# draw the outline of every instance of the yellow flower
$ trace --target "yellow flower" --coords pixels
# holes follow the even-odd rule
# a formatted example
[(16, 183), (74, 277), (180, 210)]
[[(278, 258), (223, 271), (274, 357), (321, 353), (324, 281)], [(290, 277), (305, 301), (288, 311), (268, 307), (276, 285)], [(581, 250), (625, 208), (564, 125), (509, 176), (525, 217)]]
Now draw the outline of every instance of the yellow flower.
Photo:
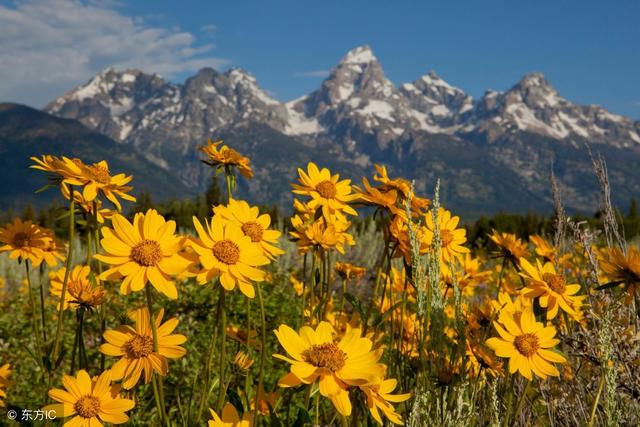
[[(480, 271), (481, 265), (480, 258), (474, 258), (469, 252), (459, 258), (459, 267), (455, 268), (455, 279), (457, 286), (461, 289), (463, 296), (473, 296), (476, 285), (489, 278), (491, 271)], [(442, 280), (449, 287), (453, 287), (454, 279), (449, 263), (442, 261), (440, 265), (440, 269)]]
[(526, 244), (514, 234), (508, 233), (501, 233), (493, 229), (493, 233), (489, 237), (499, 248), (503, 256), (515, 266), (517, 266), (520, 258), (525, 257), (528, 253)]
[(300, 184), (293, 184), (293, 193), (312, 197), (308, 204), (309, 207), (315, 209), (322, 208), (324, 217), (344, 213), (352, 215), (357, 215), (357, 213), (348, 203), (358, 198), (358, 195), (352, 193), (350, 180), (345, 180), (339, 181), (339, 174), (331, 175), (330, 171), (326, 168), (319, 170), (315, 164), (310, 162), (307, 167), (307, 172), (298, 167), (299, 181)]
[(175, 276), (183, 272), (189, 266), (189, 261), (180, 255), (180, 251), (183, 246), (184, 239), (174, 233), (176, 226), (175, 221), (167, 221), (154, 210), (150, 209), (146, 214), (136, 213), (132, 225), (126, 218), (119, 214), (114, 214), (112, 218), (113, 229), (108, 227), (101, 227), (103, 237), (100, 243), (107, 254), (94, 256), (97, 259), (113, 266), (99, 276), (101, 280), (115, 280), (124, 277), (120, 286), (120, 292), (124, 295), (141, 290), (149, 281), (155, 289), (172, 299), (176, 299), (178, 294), (175, 284), (171, 276)]
[(319, 380), (319, 392), (331, 401), (340, 414), (349, 416), (352, 408), (348, 390), (348, 386), (361, 386), (380, 382), (384, 376), (385, 366), (378, 363), (383, 350), (372, 350), (373, 343), (370, 339), (362, 337), (360, 329), (349, 328), (342, 338), (336, 343), (334, 339), (334, 328), (327, 322), (321, 321), (315, 330), (308, 326), (303, 326), (298, 333), (286, 325), (281, 325), (278, 330), (274, 331), (278, 340), (290, 357), (275, 354), (274, 356), (291, 364), (291, 372), (280, 379), (279, 386), (289, 387), (301, 384), (311, 384)]
[(556, 330), (553, 326), (545, 327), (543, 323), (536, 321), (532, 310), (528, 309), (523, 312), (518, 321), (511, 314), (501, 317), (502, 326), (499, 322), (494, 322), (494, 326), (501, 337), (490, 337), (486, 343), (495, 353), (498, 357), (509, 358), (509, 372), (513, 374), (517, 371), (527, 379), (532, 380), (532, 372), (544, 380), (549, 376), (559, 376), (559, 370), (550, 362), (561, 363), (566, 363), (566, 358), (551, 349), (560, 342), (555, 338)]
[[(104, 302), (105, 294), (103, 287), (99, 285), (94, 286), (89, 277), (90, 271), (90, 266), (77, 265), (73, 268), (69, 274), (67, 283), (67, 287), (63, 304), (64, 309), (67, 309), (70, 304), (72, 308), (76, 309), (80, 307), (90, 308), (98, 306)], [(62, 290), (66, 268), (63, 267), (57, 271), (49, 273), (51, 294), (60, 298)]]
[(640, 252), (635, 246), (630, 246), (625, 253), (621, 250), (617, 248), (605, 250), (599, 258), (600, 263), (600, 267), (612, 285), (624, 285), (629, 297), (633, 297), (640, 289)]
[(50, 267), (54, 267), (61, 261), (65, 261), (65, 256), (63, 253), (65, 247), (59, 240), (55, 238), (53, 231), (50, 230), (43, 227), (41, 229), (45, 236), (45, 243), (43, 247), (43, 259), (46, 264)]
[(240, 371), (244, 374), (249, 370), (254, 363), (254, 359), (253, 361), (248, 354), (242, 351), (238, 351), (234, 358), (234, 363)]
[(535, 245), (535, 251), (537, 255), (547, 259), (549, 261), (554, 262), (555, 258), (556, 251), (554, 246), (549, 243), (546, 239), (539, 235), (530, 235), (529, 240)]
[(166, 376), (168, 371), (167, 358), (176, 359), (186, 355), (186, 350), (181, 345), (188, 339), (183, 335), (172, 333), (179, 323), (178, 319), (173, 318), (162, 323), (164, 311), (162, 308), (155, 318), (158, 342), (158, 351), (154, 351), (153, 333), (148, 308), (140, 308), (129, 313), (129, 317), (135, 322), (135, 328), (128, 325), (122, 325), (114, 329), (105, 331), (103, 335), (106, 342), (100, 346), (100, 353), (121, 358), (111, 368), (112, 376), (114, 380), (124, 379), (123, 383), (124, 389), (132, 389), (138, 382), (143, 371), (145, 375), (145, 383), (150, 383), (154, 369), (161, 376)]
[(44, 250), (48, 243), (50, 236), (41, 228), (29, 221), (24, 222), (17, 217), (13, 222), (0, 229), (0, 243), (4, 244), (0, 249), (0, 253), (5, 252), (10, 252), (9, 258), (14, 259), (19, 258), (22, 260), (29, 260), (35, 266), (40, 265), (44, 258)]
[(365, 274), (366, 270), (364, 267), (359, 267), (350, 263), (346, 263), (336, 262), (335, 265), (335, 269), (339, 276), (345, 280), (352, 280), (356, 281), (360, 279)]
[(532, 300), (521, 295), (517, 296), (513, 301), (507, 292), (499, 292), (498, 297), (498, 301), (492, 301), (492, 306), (495, 311), (498, 312), (498, 320), (500, 323), (504, 323), (504, 318), (511, 315), (518, 323), (523, 313), (528, 310), (532, 310)]
[[(110, 219), (114, 212), (110, 209), (102, 207), (102, 201), (96, 198), (92, 201), (87, 201), (83, 196), (82, 192), (74, 191), (74, 203), (78, 206), (91, 217), (95, 216), (98, 223), (103, 224), (106, 219)], [(61, 192), (66, 199), (70, 199), (70, 191), (68, 186), (61, 186)]]
[(54, 410), (57, 418), (64, 418), (76, 415), (72, 420), (65, 422), (64, 427), (101, 427), (103, 422), (114, 424), (125, 424), (129, 419), (125, 412), (131, 410), (135, 405), (134, 401), (120, 397), (120, 385), (112, 385), (112, 375), (110, 370), (106, 370), (98, 377), (91, 378), (85, 370), (80, 370), (75, 377), (68, 375), (63, 376), (63, 383), (65, 390), (56, 388), (49, 390), (48, 394), (51, 399), (60, 403), (48, 405), (43, 409), (47, 411)]
[(191, 245), (199, 257), (200, 264), (205, 268), (198, 274), (197, 279), (200, 284), (208, 283), (215, 277), (219, 277), (221, 285), (230, 292), (237, 284), (242, 293), (252, 299), (255, 295), (255, 289), (250, 281), (263, 281), (265, 277), (265, 272), (255, 267), (269, 264), (269, 259), (265, 256), (259, 243), (253, 242), (251, 238), (243, 233), (242, 229), (234, 223), (225, 220), (219, 216), (214, 216), (209, 223), (205, 220), (206, 230), (197, 218), (193, 218), (195, 228), (200, 238), (192, 240)]
[(366, 403), (374, 419), (382, 426), (383, 423), (380, 412), (394, 424), (403, 425), (402, 416), (396, 412), (391, 402), (399, 403), (407, 400), (412, 396), (408, 393), (395, 395), (391, 394), (397, 385), (397, 379), (387, 379), (379, 383), (359, 387), (365, 394), (367, 399)]
[(398, 191), (394, 189), (389, 189), (387, 192), (370, 185), (369, 181), (363, 177), (362, 181), (364, 189), (354, 185), (354, 189), (359, 198), (360, 201), (369, 206), (374, 206), (379, 208), (388, 210), (391, 215), (402, 215), (404, 211), (397, 205), (398, 199)]
[(538, 297), (540, 306), (547, 309), (547, 319), (553, 319), (557, 314), (560, 307), (568, 314), (572, 316), (577, 316), (575, 309), (578, 304), (576, 293), (580, 290), (580, 284), (567, 284), (563, 275), (557, 274), (554, 265), (550, 262), (546, 262), (543, 266), (539, 260), (536, 260), (536, 267), (529, 263), (525, 258), (520, 258), (520, 266), (523, 271), (519, 274), (526, 279), (526, 286), (521, 292), (524, 297), (533, 299)]
[(493, 357), (494, 356), (487, 351), (480, 345), (472, 342), (467, 339), (466, 344), (466, 362), (467, 370), (471, 377), (477, 378), (481, 373), (485, 373), (495, 378), (496, 377), (504, 375), (504, 371), (501, 363)]
[(211, 409), (209, 409), (213, 419), (208, 421), (208, 427), (251, 427), (253, 421), (253, 417), (251, 413), (245, 412), (240, 419), (240, 415), (236, 409), (231, 403), (227, 402), (223, 408), (221, 418), (216, 412)]
[[(395, 256), (403, 256), (407, 263), (411, 263), (412, 253), (409, 231), (409, 225), (406, 216), (396, 215), (389, 224), (389, 231), (397, 243), (397, 248)], [(416, 238), (419, 245), (418, 251), (420, 255), (426, 254), (429, 250), (430, 240), (428, 239), (432, 236), (425, 226), (419, 224), (413, 223), (411, 227), (416, 234)]]
[(268, 214), (264, 214), (260, 215), (258, 207), (251, 207), (246, 201), (230, 199), (228, 206), (220, 205), (213, 208), (214, 215), (222, 217), (223, 219), (236, 225), (241, 229), (245, 236), (250, 237), (252, 242), (259, 244), (266, 256), (273, 260), (276, 256), (284, 254), (283, 250), (274, 245), (278, 243), (281, 232), (276, 230), (269, 229), (272, 220)]
[(290, 232), (295, 241), (300, 253), (306, 253), (314, 247), (318, 247), (328, 251), (334, 249), (344, 255), (344, 245), (354, 245), (355, 243), (352, 235), (346, 232), (350, 224), (342, 217), (336, 216), (328, 218), (321, 218), (311, 223), (306, 222), (298, 215), (296, 215), (290, 220), (295, 230)]
[[(446, 262), (458, 258), (471, 251), (463, 246), (466, 241), (466, 230), (461, 228), (456, 228), (460, 218), (457, 216), (452, 216), (451, 212), (443, 208), (439, 208), (437, 215), (437, 219), (439, 226), (441, 246), (441, 258)], [(425, 238), (429, 245), (433, 245), (433, 240), (436, 227), (435, 226), (432, 211), (428, 211), (425, 215), (426, 234)]]
[(294, 274), (290, 274), (289, 281), (293, 288), (297, 296), (302, 296), (304, 292), (305, 288), (304, 283), (296, 278)]
[(367, 179), (363, 177), (364, 190), (354, 187), (360, 198), (364, 203), (369, 205), (378, 206), (389, 211), (392, 216), (398, 215), (402, 217), (406, 220), (406, 199), (411, 196), (411, 204), (410, 208), (414, 216), (424, 212), (430, 204), (430, 200), (411, 194), (411, 186), (410, 182), (401, 178), (390, 179), (388, 175), (386, 167), (382, 165), (375, 164), (374, 166), (377, 172), (374, 176), (373, 179), (381, 184), (377, 187), (372, 187)]
[(97, 198), (98, 193), (102, 193), (106, 198), (114, 204), (119, 212), (122, 208), (118, 198), (135, 202), (136, 198), (128, 194), (133, 188), (126, 185), (132, 180), (132, 176), (127, 176), (123, 173), (112, 176), (110, 173), (108, 163), (104, 160), (94, 164), (88, 165), (77, 158), (72, 159), (65, 157), (60, 158), (46, 155), (39, 159), (35, 156), (30, 159), (37, 163), (32, 168), (59, 175), (62, 179), (61, 183), (63, 187), (67, 185), (77, 186), (82, 188), (82, 195), (85, 201), (91, 202)]
[[(265, 393), (264, 389), (261, 387), (258, 391), (258, 412), (263, 415), (268, 416), (270, 413), (270, 407), (275, 408), (280, 395), (278, 392)], [(251, 404), (250, 406), (253, 411), (255, 408), (255, 399), (251, 399)]]
[(226, 329), (226, 335), (232, 339), (242, 344), (251, 346), (256, 347), (260, 347), (260, 342), (256, 339), (257, 335), (257, 331), (253, 330), (253, 329), (247, 333), (247, 331), (236, 326), (232, 325), (228, 325)]
[(389, 178), (386, 167), (387, 166), (375, 164), (374, 166), (377, 172), (374, 176), (374, 180), (381, 183), (383, 190), (387, 190), (394, 189), (400, 191), (404, 197), (409, 197), (411, 190), (411, 183), (406, 180), (401, 178), (397, 178), (393, 179)]
[[(220, 167), (236, 167), (245, 178), (250, 179), (253, 177), (253, 173), (249, 159), (238, 152), (222, 144), (222, 141), (215, 142), (208, 140), (207, 145), (199, 148), (200, 151), (207, 155), (208, 159), (204, 162), (211, 166)], [(217, 148), (221, 145), (223, 146), (219, 149)]]
[(5, 407), (5, 403), (3, 399), (6, 398), (6, 389), (10, 383), (8, 378), (11, 373), (10, 364), (7, 363), (0, 367), (0, 407)]

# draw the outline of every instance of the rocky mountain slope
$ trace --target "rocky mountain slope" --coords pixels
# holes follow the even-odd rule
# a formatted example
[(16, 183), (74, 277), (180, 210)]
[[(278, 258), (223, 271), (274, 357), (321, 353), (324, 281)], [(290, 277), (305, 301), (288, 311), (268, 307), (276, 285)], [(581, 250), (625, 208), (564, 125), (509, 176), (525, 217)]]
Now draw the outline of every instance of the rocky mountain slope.
[(562, 98), (541, 73), (530, 73), (504, 93), (488, 91), (477, 101), (431, 71), (413, 82), (396, 86), (385, 77), (382, 66), (370, 48), (364, 45), (348, 52), (316, 91), (284, 104), (270, 97), (250, 74), (237, 68), (222, 72), (204, 68), (180, 85), (137, 70), (116, 71), (110, 68), (46, 106), (45, 111), (61, 117), (70, 118), (135, 149), (160, 167), (179, 175), (184, 184), (201, 191), (205, 186), (210, 172), (200, 166), (195, 148), (211, 137), (229, 137), (252, 158), (264, 182), (247, 183), (246, 190), (262, 200), (286, 203), (287, 182), (295, 178), (295, 167), (309, 160), (326, 159), (333, 164), (342, 163), (341, 172), (355, 177), (361, 170), (371, 170), (374, 162), (386, 163), (396, 173), (416, 179), (417, 188), (427, 191), (438, 177), (443, 178), (447, 204), (473, 214), (498, 210), (549, 209), (548, 171), (553, 160), (569, 208), (590, 213), (596, 209), (596, 182), (591, 173), (586, 143), (608, 159), (615, 199), (624, 205), (638, 192), (640, 173), (634, 165), (640, 164), (640, 122), (607, 112), (603, 107), (578, 105)]
[(195, 193), (172, 174), (160, 168), (137, 153), (102, 134), (89, 129), (75, 120), (64, 119), (21, 105), (0, 102), (0, 180), (2, 184), (0, 192), (0, 205), (3, 211), (10, 208), (20, 209), (28, 203), (42, 205), (54, 199), (63, 201), (58, 189), (52, 189), (36, 194), (35, 191), (47, 184), (45, 174), (28, 168), (33, 163), (29, 157), (48, 154), (80, 157), (87, 162), (95, 162), (103, 159), (107, 160), (113, 173), (125, 172), (133, 175), (134, 194), (144, 191), (152, 192), (156, 200), (193, 195)]

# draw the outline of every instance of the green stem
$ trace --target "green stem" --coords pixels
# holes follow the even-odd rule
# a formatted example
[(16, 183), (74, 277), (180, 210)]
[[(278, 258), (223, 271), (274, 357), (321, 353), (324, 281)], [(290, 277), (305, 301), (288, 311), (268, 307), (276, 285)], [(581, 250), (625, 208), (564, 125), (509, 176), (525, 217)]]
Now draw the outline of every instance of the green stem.
[(46, 350), (47, 336), (46, 326), (45, 303), (44, 290), (43, 267), (42, 263), (40, 267), (39, 284), (40, 302), (41, 316), (43, 335), (43, 345)]
[(314, 303), (315, 296), (316, 280), (316, 258), (315, 247), (312, 255), (311, 278), (310, 296), (309, 303), (309, 317), (311, 321), (313, 319)]
[(78, 312), (76, 312), (76, 328), (74, 340), (74, 344), (71, 355), (71, 363), (70, 368), (69, 375), (73, 375), (75, 373), (76, 357), (77, 352), (79, 347), (79, 338), (80, 334), (79, 327), (80, 323), (79, 321)]
[(248, 352), (250, 349), (250, 341), (251, 321), (250, 317), (251, 303), (251, 299), (249, 298), (245, 298), (246, 300), (246, 322), (247, 340), (246, 344), (247, 350)]
[[(148, 282), (145, 286), (146, 299), (152, 331), (154, 350), (155, 353), (159, 353), (159, 346), (156, 320), (153, 311), (153, 303), (152, 301), (151, 286)], [(165, 408), (162, 384), (161, 378), (156, 378), (156, 374), (154, 371), (152, 375), (154, 383), (157, 389), (157, 397), (156, 402), (161, 419), (161, 424), (166, 425), (168, 422)]]
[(78, 327), (79, 335), (78, 333), (79, 359), (79, 365), (80, 369), (87, 369), (88, 364), (84, 342), (83, 338), (84, 308), (80, 307), (78, 310)]
[(219, 369), (219, 384), (216, 408), (219, 414), (222, 409), (225, 396), (225, 386), (224, 382), (225, 372), (226, 344), (226, 323), (225, 292), (224, 286), (220, 286), (220, 300), (221, 308), (219, 317), (220, 321), (219, 325), (220, 329), (220, 346)]
[(527, 380), (527, 382), (522, 392), (515, 410), (513, 417), (511, 427), (515, 426), (517, 419), (517, 417), (520, 413), (524, 403), (526, 396), (527, 393), (530, 387), (532, 381), (531, 380)]
[(44, 368), (43, 361), (44, 352), (37, 320), (36, 307), (35, 298), (34, 300), (30, 274), (29, 262), (26, 258), (25, 261), (26, 277), (27, 281), (28, 291), (31, 314), (33, 333), (36, 345), (36, 349), (38, 365), (42, 368)]
[(596, 412), (599, 401), (603, 390), (605, 381), (605, 378), (604, 369), (603, 372), (600, 378), (600, 379), (597, 391), (591, 410), (590, 419), (588, 425), (588, 427), (592, 427), (594, 424), (596, 416)]
[(225, 166), (225, 176), (226, 180), (227, 192), (228, 197), (227, 202), (229, 202), (232, 198), (232, 186), (231, 182), (232, 176), (232, 172), (229, 166)]
[(302, 284), (303, 284), (302, 295), (302, 303), (301, 318), (300, 325), (304, 324), (304, 320), (305, 318), (304, 316), (306, 304), (305, 298), (306, 300), (306, 276), (307, 264), (308, 252), (304, 254), (303, 263)]
[[(93, 203), (93, 219), (92, 223), (93, 241), (95, 248), (95, 253), (99, 253), (99, 239), (100, 225), (98, 221), (98, 207), (95, 200)], [(100, 334), (101, 344), (105, 343), (104, 333), (106, 329), (106, 320), (105, 305), (104, 303), (100, 305), (99, 313), (101, 328)], [(98, 277), (97, 282), (101, 283), (99, 278), (102, 273), (102, 261), (97, 260)], [(100, 359), (100, 365), (101, 371), (104, 371), (105, 363), (105, 354), (101, 352)], [(91, 265), (90, 260), (87, 265)]]
[(256, 426), (257, 424), (259, 401), (259, 393), (263, 388), (264, 367), (266, 359), (266, 318), (262, 293), (260, 284), (256, 285), (261, 318), (261, 345), (260, 360), (258, 382), (258, 388), (255, 396), (255, 400), (253, 416), (253, 425)]
[[(205, 368), (204, 389), (201, 395), (196, 418), (196, 424), (199, 425), (204, 407), (209, 398), (210, 390), (211, 370), (211, 366), (213, 362), (214, 352), (217, 341), (218, 328), (214, 328), (212, 336), (207, 352), (207, 356)], [(217, 306), (216, 319), (220, 318), (222, 307), (222, 301), (219, 297)]]
[(57, 366), (58, 358), (60, 352), (64, 325), (64, 306), (62, 302), (65, 300), (67, 289), (68, 281), (72, 264), (73, 245), (75, 222), (74, 188), (70, 185), (69, 192), (70, 190), (69, 219), (68, 252), (66, 262), (66, 266), (60, 298), (61, 303), (59, 306), (57, 324), (53, 351), (51, 359), (54, 367)]

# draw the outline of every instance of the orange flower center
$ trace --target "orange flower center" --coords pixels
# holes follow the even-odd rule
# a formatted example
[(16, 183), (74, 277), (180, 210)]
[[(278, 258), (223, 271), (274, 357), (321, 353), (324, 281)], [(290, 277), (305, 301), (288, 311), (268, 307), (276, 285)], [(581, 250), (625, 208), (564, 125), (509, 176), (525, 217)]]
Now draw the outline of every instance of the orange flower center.
[(12, 240), (12, 243), (14, 247), (21, 248), (27, 246), (29, 246), (31, 238), (31, 237), (28, 233), (22, 232), (17, 232), (14, 236)]
[(144, 239), (133, 247), (130, 255), (130, 259), (142, 266), (148, 267), (157, 265), (162, 258), (162, 251), (160, 246), (157, 241)]
[(526, 357), (530, 357), (534, 355), (540, 347), (538, 338), (535, 334), (529, 333), (525, 333), (525, 334), (517, 336), (514, 341), (514, 345), (520, 354)]
[(228, 265), (232, 265), (237, 263), (240, 257), (240, 249), (237, 244), (229, 240), (223, 240), (215, 243), (213, 247), (213, 253), (216, 258), (221, 262)]
[(100, 410), (100, 399), (92, 395), (86, 395), (75, 401), (74, 408), (77, 414), (84, 418), (92, 418), (97, 416)]
[(128, 341), (124, 345), (124, 349), (128, 357), (134, 359), (146, 357), (154, 351), (154, 345), (152, 337), (146, 336), (137, 335)]
[(562, 275), (549, 273), (543, 273), (543, 279), (552, 290), (557, 293), (561, 294), (565, 292), (566, 288), (566, 281)]
[(110, 183), (111, 177), (109, 171), (105, 168), (101, 166), (94, 165), (92, 166), (88, 166), (86, 171), (90, 178), (97, 182), (101, 184), (106, 184)]
[(256, 222), (247, 222), (242, 225), (242, 230), (245, 235), (250, 237), (253, 242), (261, 242), (264, 230), (262, 226)]
[(440, 238), (442, 247), (447, 247), (453, 240), (453, 234), (450, 230), (444, 229), (446, 230), (440, 230)]
[(347, 357), (346, 353), (333, 343), (322, 343), (324, 344), (314, 345), (302, 352), (302, 357), (307, 363), (320, 368), (326, 368), (333, 372), (340, 370), (345, 364)]
[(334, 198), (337, 194), (337, 190), (335, 184), (330, 180), (325, 180), (321, 182), (316, 186), (316, 191), (319, 193), (321, 197), (328, 199)]

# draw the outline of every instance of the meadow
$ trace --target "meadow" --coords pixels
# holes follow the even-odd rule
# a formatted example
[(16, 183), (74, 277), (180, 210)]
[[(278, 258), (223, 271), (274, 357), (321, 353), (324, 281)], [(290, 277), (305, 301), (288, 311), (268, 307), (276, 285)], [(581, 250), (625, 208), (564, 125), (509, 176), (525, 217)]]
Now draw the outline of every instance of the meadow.
[(150, 426), (509, 426), (631, 426), (640, 424), (640, 250), (611, 203), (605, 161), (594, 158), (594, 171), (603, 187), (599, 219), (584, 222), (566, 214), (553, 176), (555, 217), (539, 229), (529, 229), (526, 236), (493, 229), (486, 220), (469, 235), (456, 214), (440, 203), (440, 182), (433, 182), (433, 195), (414, 194), (412, 183), (376, 165), (371, 176), (354, 183), (314, 163), (300, 166), (293, 186), (293, 216), (273, 218), (265, 210), (234, 197), (237, 181), (253, 179), (251, 160), (221, 142), (209, 142), (200, 148), (204, 167), (224, 182), (220, 203), (205, 204), (189, 215), (169, 209), (155, 209), (130, 195), (136, 180), (124, 171), (111, 171), (105, 161), (89, 165), (80, 159), (45, 155), (32, 158), (33, 174), (41, 173), (44, 191), (57, 191), (64, 207), (47, 220), (12, 218), (0, 228), (0, 424), (87, 426), (117, 425)]

